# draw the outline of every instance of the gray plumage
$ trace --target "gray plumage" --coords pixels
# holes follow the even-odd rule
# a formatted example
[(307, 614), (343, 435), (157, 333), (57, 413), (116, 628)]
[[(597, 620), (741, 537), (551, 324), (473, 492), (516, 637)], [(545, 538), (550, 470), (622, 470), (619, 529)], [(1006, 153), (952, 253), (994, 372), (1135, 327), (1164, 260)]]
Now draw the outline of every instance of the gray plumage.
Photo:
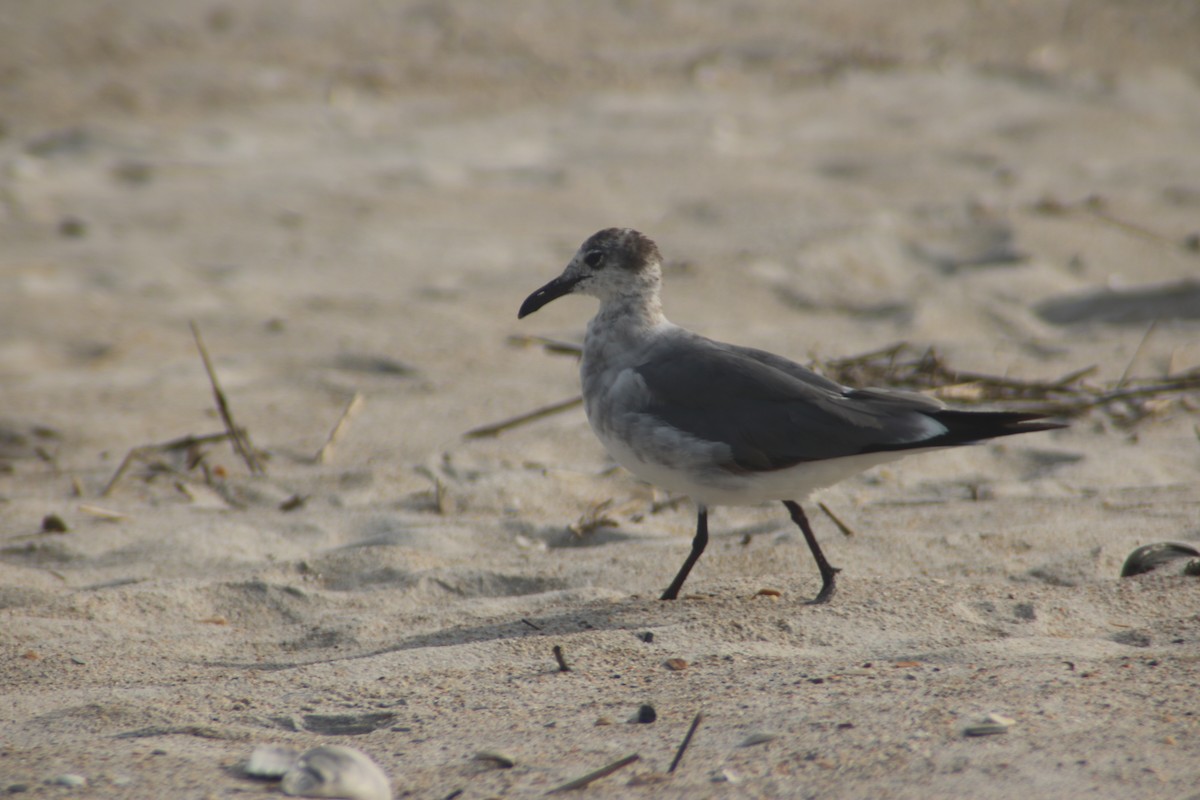
[(518, 312), (522, 318), (562, 295), (581, 292), (599, 298), (601, 307), (588, 326), (580, 368), (586, 412), (591, 426), (615, 460), (647, 481), (691, 496), (699, 506), (698, 528), (691, 555), (663, 598), (673, 599), (707, 542), (707, 506), (782, 500), (805, 535), (823, 576), (823, 587), (815, 602), (825, 602), (833, 594), (835, 569), (827, 564), (797, 500), (871, 466), (915, 452), (974, 443), (991, 438), (1063, 427), (1028, 412), (959, 412), (921, 395), (890, 390), (847, 388), (783, 357), (761, 350), (717, 342), (669, 323), (660, 308), (661, 258), (654, 242), (633, 229), (603, 229), (585, 241), (561, 275), (532, 294)]

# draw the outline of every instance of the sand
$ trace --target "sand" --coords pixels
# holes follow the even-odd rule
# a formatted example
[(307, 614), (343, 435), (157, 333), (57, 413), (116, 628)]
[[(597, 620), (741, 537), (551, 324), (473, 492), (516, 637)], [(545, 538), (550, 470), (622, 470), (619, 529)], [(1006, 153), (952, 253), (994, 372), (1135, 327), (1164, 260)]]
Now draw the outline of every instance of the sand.
[[(0, 23), (0, 792), (32, 797), (205, 798), (278, 794), (240, 769), (256, 745), (351, 745), (371, 755), (403, 797), (530, 797), (633, 753), (640, 760), (582, 790), (589, 797), (1191, 797), (1200, 778), (1196, 680), (1200, 586), (1177, 570), (1119, 579), (1123, 559), (1143, 543), (1200, 540), (1200, 398), (1182, 392), (1092, 410), (1066, 430), (907, 459), (832, 488), (819, 498), (856, 532), (847, 538), (810, 502), (810, 516), (841, 581), (831, 605), (806, 606), (819, 581), (805, 546), (780, 506), (713, 510), (713, 542), (676, 603), (656, 600), (687, 553), (695, 511), (612, 467), (577, 407), (484, 440), (463, 433), (578, 394), (575, 362), (510, 336), (579, 341), (594, 301), (569, 297), (518, 323), (515, 310), (598, 228), (628, 224), (654, 237), (667, 258), (665, 310), (680, 325), (803, 360), (827, 360), (902, 342), (934, 348), (959, 369), (1045, 381), (1096, 364), (1090, 386), (1181, 374), (1200, 366), (1200, 254), (1188, 238), (1200, 231), (1200, 17), (1189, 3), (912, 2), (818, 3), (216, 3), (65, 0), (13, 5)], [(255, 475), (227, 443), (144, 454), (103, 494), (132, 448), (224, 431), (188, 323), (198, 326), (233, 414), (267, 459)], [(705, 715), (676, 772), (663, 777), (696, 713)], [(990, 713), (1013, 721), (998, 735), (965, 736)], [(354, 397), (361, 397), (324, 459), (315, 458)], [(508, 755), (512, 769), (473, 758), (481, 750)], [(647, 703), (657, 720), (629, 723)]]

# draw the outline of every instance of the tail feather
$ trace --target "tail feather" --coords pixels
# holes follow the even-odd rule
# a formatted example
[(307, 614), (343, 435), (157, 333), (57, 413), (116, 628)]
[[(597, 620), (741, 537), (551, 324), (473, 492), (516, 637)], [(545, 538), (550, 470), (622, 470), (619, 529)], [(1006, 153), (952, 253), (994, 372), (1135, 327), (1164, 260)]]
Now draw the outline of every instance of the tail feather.
[(928, 441), (931, 446), (948, 446), (974, 443), (1005, 436), (1066, 428), (1066, 423), (1049, 419), (1046, 414), (1031, 412), (987, 412), (946, 409), (927, 414), (946, 427), (948, 432)]

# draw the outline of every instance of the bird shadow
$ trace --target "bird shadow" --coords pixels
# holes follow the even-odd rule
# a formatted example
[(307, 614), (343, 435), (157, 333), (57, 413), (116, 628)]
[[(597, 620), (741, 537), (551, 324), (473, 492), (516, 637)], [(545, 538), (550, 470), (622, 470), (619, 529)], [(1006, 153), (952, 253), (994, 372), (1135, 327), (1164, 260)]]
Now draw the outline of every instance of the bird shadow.
[(504, 619), (485, 622), (477, 625), (437, 630), (412, 636), (388, 646), (351, 653), (340, 653), (311, 658), (255, 661), (207, 660), (201, 662), (201, 666), (264, 671), (278, 671), (368, 659), (404, 651), (538, 637), (562, 636), (587, 631), (640, 631), (651, 625), (662, 625), (665, 609), (671, 618), (688, 612), (677, 603), (668, 603), (634, 596), (617, 606), (606, 600), (566, 612)]

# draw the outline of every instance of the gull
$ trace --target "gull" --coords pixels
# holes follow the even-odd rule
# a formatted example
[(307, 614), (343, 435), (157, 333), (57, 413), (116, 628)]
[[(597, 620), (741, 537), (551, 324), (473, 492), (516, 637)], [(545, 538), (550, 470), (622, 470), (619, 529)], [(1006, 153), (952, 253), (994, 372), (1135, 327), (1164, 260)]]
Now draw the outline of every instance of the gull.
[(674, 600), (708, 543), (708, 507), (781, 501), (804, 536), (823, 582), (812, 603), (827, 603), (834, 594), (838, 569), (829, 564), (800, 505), (814, 490), (823, 489), (871, 467), (915, 453), (977, 443), (997, 437), (1066, 427), (1037, 413), (953, 411), (930, 397), (902, 391), (845, 387), (779, 355), (762, 350), (718, 342), (669, 322), (663, 312), (661, 300), (662, 261), (656, 242), (631, 228), (609, 228), (595, 233), (582, 244), (561, 275), (532, 293), (522, 304), (517, 318), (524, 318), (556, 299), (575, 292), (599, 299), (599, 309), (586, 328), (580, 371), (585, 408), (591, 428), (614, 460), (640, 478), (664, 489), (689, 496), (697, 505), (697, 527), (689, 555), (661, 599)]

